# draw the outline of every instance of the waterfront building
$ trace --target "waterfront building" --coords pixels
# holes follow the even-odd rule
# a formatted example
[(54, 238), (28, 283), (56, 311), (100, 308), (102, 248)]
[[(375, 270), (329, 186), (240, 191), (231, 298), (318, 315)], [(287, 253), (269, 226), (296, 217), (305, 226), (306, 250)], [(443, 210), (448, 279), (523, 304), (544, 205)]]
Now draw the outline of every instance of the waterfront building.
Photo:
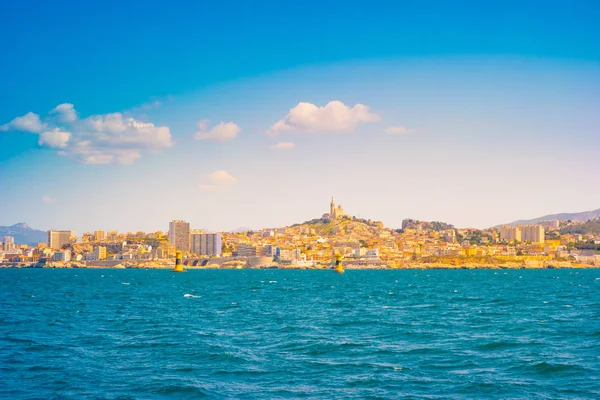
[(94, 249), (94, 259), (97, 260), (105, 260), (107, 257), (107, 252), (106, 247), (102, 246), (96, 246)]
[(222, 235), (219, 233), (193, 233), (191, 236), (191, 252), (200, 255), (213, 256), (217, 256), (221, 255), (222, 249)]
[(68, 230), (48, 230), (48, 246), (53, 249), (60, 249), (64, 246), (72, 242), (75, 236), (75, 232)]
[(64, 250), (66, 251), (58, 251), (54, 253), (53, 257), (53, 261), (58, 261), (67, 262), (71, 260), (71, 252), (68, 250)]
[(375, 248), (367, 250), (366, 255), (367, 258), (379, 258), (379, 249), (375, 247)]
[(246, 243), (239, 243), (235, 255), (241, 257), (254, 257), (257, 255), (257, 251), (256, 246)]
[(190, 251), (190, 226), (189, 222), (181, 220), (175, 220), (170, 222), (169, 227), (169, 244), (175, 246), (177, 250), (188, 252)]

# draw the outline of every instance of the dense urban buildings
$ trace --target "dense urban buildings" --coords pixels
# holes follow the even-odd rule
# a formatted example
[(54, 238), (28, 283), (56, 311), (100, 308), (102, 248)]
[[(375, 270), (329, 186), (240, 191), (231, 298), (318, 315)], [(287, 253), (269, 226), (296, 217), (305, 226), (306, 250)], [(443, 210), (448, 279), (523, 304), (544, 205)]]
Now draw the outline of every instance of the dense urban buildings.
[(177, 250), (183, 251), (187, 252), (190, 251), (190, 223), (182, 220), (175, 220), (170, 222), (169, 227), (169, 244), (175, 246)]
[(487, 262), (492, 265), (518, 268), (562, 263), (583, 262), (593, 265), (600, 265), (600, 219), (585, 222), (563, 221), (556, 223), (512, 226), (484, 229), (458, 228), (443, 222), (408, 219), (402, 220), (402, 230), (385, 227), (381, 222), (358, 218), (346, 213), (332, 198), (327, 211), (322, 217), (286, 227), (234, 232), (209, 233), (190, 228), (190, 222), (178, 220), (170, 221), (169, 232), (136, 232), (98, 231), (84, 232), (79, 238), (70, 230), (52, 230), (47, 232), (48, 243), (16, 243), (15, 238), (9, 235), (3, 236), (0, 251), (0, 266), (13, 265), (36, 265), (40, 267), (73, 267), (160, 268), (170, 266), (178, 250), (182, 252), (184, 265), (202, 268), (238, 268), (251, 267), (284, 268), (328, 268), (337, 257), (343, 257), (347, 268), (400, 268), (440, 266), (477, 266)]

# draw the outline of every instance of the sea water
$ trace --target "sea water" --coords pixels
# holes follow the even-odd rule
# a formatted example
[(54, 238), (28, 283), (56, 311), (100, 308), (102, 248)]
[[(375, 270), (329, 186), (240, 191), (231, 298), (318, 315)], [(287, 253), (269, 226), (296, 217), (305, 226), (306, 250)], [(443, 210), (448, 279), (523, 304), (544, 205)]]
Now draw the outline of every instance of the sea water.
[(194, 270), (180, 275), (161, 270), (0, 269), (0, 399), (59, 399), (310, 398), (438, 398), (442, 399), (541, 398), (600, 398), (600, 270), (432, 270), (348, 271), (342, 275), (327, 271), (291, 270)]

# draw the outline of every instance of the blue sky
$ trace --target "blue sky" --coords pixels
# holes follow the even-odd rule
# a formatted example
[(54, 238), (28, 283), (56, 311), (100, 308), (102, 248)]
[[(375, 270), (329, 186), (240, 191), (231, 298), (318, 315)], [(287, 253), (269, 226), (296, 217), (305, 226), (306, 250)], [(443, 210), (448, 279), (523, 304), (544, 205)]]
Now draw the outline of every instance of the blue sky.
[[(415, 1), (354, 4), (347, 2), (219, 2), (190, 5), (185, 2), (112, 2), (51, 4), (24, 1), (0, 4), (0, 45), (4, 57), (0, 67), (0, 225), (24, 221), (40, 229), (166, 230), (170, 219), (189, 219), (194, 227), (218, 230), (280, 226), (315, 218), (326, 211), (329, 196), (335, 195), (348, 212), (398, 227), (406, 217), (446, 221), (459, 226), (483, 227), (548, 213), (582, 211), (600, 207), (600, 115), (600, 7), (594, 1), (506, 1), (492, 6), (475, 2)], [(39, 116), (17, 121), (29, 112)]]

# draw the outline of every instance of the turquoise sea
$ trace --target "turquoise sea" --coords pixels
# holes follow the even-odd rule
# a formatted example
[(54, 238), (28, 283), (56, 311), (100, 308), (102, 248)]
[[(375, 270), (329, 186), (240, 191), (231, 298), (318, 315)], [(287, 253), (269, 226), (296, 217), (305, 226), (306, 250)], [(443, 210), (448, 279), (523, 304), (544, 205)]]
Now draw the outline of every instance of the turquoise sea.
[(600, 399), (600, 270), (446, 270), (348, 271), (341, 276), (330, 271), (238, 270), (195, 270), (181, 275), (159, 270), (100, 270), (0, 269), (0, 399), (67, 399), (318, 398), (322, 399), (345, 398), (375, 399), (398, 398), (459, 399)]

